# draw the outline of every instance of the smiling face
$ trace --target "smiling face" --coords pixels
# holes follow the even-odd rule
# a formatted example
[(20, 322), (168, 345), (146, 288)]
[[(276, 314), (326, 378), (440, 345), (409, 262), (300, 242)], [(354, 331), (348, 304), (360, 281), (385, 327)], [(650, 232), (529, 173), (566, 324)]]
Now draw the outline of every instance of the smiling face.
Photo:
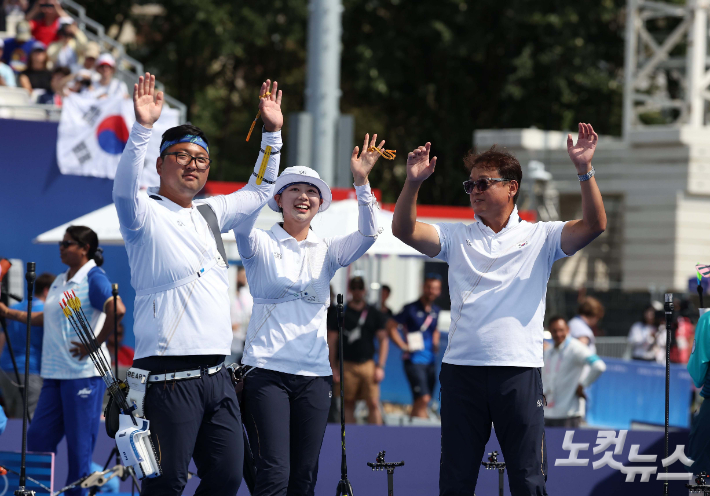
[(559, 318), (549, 323), (549, 329), (552, 339), (556, 346), (558, 346), (564, 342), (568, 334), (569, 330), (568, 326), (564, 319)]
[[(197, 170), (194, 159), (189, 165), (185, 166), (178, 164), (175, 155), (166, 155), (157, 159), (157, 171), (160, 176), (160, 188), (161, 194), (172, 199), (173, 197), (192, 200), (197, 193), (203, 188), (207, 180), (209, 172), (209, 168), (203, 171)], [(178, 143), (166, 149), (164, 153), (184, 152), (195, 157), (210, 157), (205, 149), (198, 145), (193, 143)]]
[(318, 188), (309, 184), (301, 183), (297, 183), (288, 186), (280, 195), (275, 195), (276, 202), (282, 210), (285, 222), (290, 224), (293, 223), (300, 225), (309, 224), (318, 211), (323, 201), (320, 196)]
[[(477, 186), (470, 194), (470, 203), (476, 214), (483, 215), (495, 215), (508, 208), (518, 190), (518, 181), (503, 181), (501, 182), (490, 182), (483, 193)], [(494, 178), (501, 178), (500, 173), (495, 169), (491, 169), (479, 167), (474, 167), (471, 171), (469, 177), (470, 181), (478, 181), (479, 179)]]

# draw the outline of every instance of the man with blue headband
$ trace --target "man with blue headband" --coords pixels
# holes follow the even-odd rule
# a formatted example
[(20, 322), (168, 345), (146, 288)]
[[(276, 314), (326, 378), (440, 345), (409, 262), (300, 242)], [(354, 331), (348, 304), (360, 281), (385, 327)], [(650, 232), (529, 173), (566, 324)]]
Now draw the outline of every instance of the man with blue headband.
[(229, 373), (222, 365), (231, 348), (232, 335), (226, 256), (220, 233), (229, 231), (244, 223), (254, 223), (258, 212), (272, 196), (280, 160), (282, 116), (280, 105), (283, 94), (268, 80), (262, 84), (260, 107), (264, 128), (259, 156), (247, 186), (232, 194), (194, 200), (207, 180), (212, 160), (207, 138), (199, 128), (188, 124), (175, 127), (164, 133), (156, 166), (161, 185), (144, 192), (139, 189), (142, 169), (154, 165), (144, 163), (153, 125), (159, 119), (164, 101), (163, 93), (155, 91), (155, 77), (147, 73), (135, 86), (133, 99), (136, 119), (116, 172), (113, 195), (131, 268), (131, 281), (136, 293), (134, 313), (135, 360), (128, 374), (128, 403), (137, 406), (134, 415), (148, 419), (154, 446), (160, 454), (161, 476), (143, 480), (141, 495), (181, 495), (188, 478), (188, 465), (193, 458), (201, 481), (196, 493), (214, 496), (235, 496), (241, 482), (244, 451), (240, 410)]

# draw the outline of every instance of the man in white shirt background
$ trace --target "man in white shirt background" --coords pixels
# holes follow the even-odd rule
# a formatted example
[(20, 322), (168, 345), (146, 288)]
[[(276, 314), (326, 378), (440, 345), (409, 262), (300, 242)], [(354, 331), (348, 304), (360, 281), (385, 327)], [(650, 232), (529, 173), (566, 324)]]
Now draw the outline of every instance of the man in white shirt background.
[(543, 393), (540, 369), (543, 365), (543, 323), (547, 283), (554, 262), (583, 248), (606, 229), (606, 216), (591, 162), (599, 138), (590, 125), (580, 123), (577, 143), (568, 135), (568, 152), (577, 172), (581, 187), (583, 219), (564, 222), (540, 222), (533, 224), (520, 220), (515, 203), (521, 186), (522, 170), (515, 156), (494, 147), (480, 154), (471, 153), (463, 160), (470, 174), (463, 187), (476, 214), (473, 224), (428, 224), (416, 221), (416, 200), (421, 183), (434, 172), (436, 157), (429, 159), (431, 143), (420, 147), (408, 155), (406, 181), (396, 204), (392, 226), (395, 236), (424, 254), (449, 263), (449, 292), (451, 296), (451, 324), (440, 376), (441, 391), (442, 445), (439, 483), (441, 496), (469, 496), (474, 493), (480, 465), (493, 423), (507, 466), (510, 489), (513, 496), (546, 494), (547, 463), (544, 436)]
[(549, 319), (548, 327), (555, 345), (548, 348), (544, 353), (544, 366), (542, 373), (543, 389), (546, 401), (544, 412), (546, 426), (574, 428), (578, 428), (585, 415), (586, 396), (585, 391), (606, 369), (605, 363), (578, 340), (569, 335), (569, 328), (565, 319), (560, 316), (554, 316)]
[(230, 351), (232, 337), (226, 256), (220, 234), (238, 226), (259, 211), (272, 195), (280, 158), (283, 118), (280, 105), (282, 96), (275, 81), (271, 93), (268, 79), (261, 87), (260, 109), (264, 126), (260, 152), (247, 186), (235, 193), (194, 200), (206, 182), (211, 161), (207, 138), (199, 128), (186, 124), (169, 129), (163, 135), (156, 166), (161, 187), (140, 191), (140, 182), (153, 125), (159, 118), (164, 100), (163, 93), (155, 90), (155, 77), (147, 74), (140, 77), (133, 96), (136, 120), (116, 171), (113, 195), (131, 270), (131, 283), (136, 291), (134, 311), (135, 354), (133, 366), (137, 374), (149, 377), (144, 398), (138, 398), (136, 414), (149, 420), (153, 442), (161, 457), (162, 476), (142, 481), (142, 494), (153, 496), (181, 495), (187, 481), (190, 459), (194, 460), (201, 481), (196, 493), (214, 496), (234, 496), (241, 484), (244, 449), (240, 409), (230, 377), (223, 363)]

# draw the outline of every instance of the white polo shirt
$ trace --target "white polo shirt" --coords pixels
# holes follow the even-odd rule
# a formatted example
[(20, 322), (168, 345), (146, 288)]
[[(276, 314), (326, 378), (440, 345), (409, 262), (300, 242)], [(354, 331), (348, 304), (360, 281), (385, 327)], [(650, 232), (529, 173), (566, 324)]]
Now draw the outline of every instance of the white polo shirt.
[(531, 223), (520, 220), (516, 206), (506, 225), (499, 233), (495, 233), (476, 216), (476, 221), (468, 225), (461, 223), (442, 223), (434, 225), (439, 235), (441, 252), (435, 257), (449, 264), (448, 274), (451, 303), (451, 320), (448, 343), (443, 362), (458, 365), (543, 367), (543, 324), (547, 286), (552, 266), (555, 261), (566, 256), (560, 247), (561, 233), (566, 222), (545, 222)]
[[(273, 150), (261, 185), (256, 185), (255, 176), (251, 177), (248, 185), (235, 193), (194, 201), (192, 207), (184, 208), (161, 196), (138, 190), (151, 130), (135, 122), (117, 169), (113, 194), (131, 270), (131, 283), (137, 293), (134, 309), (135, 359), (153, 356), (207, 355), (214, 354), (229, 355), (232, 336), (228, 290), (228, 275), (226, 265), (219, 255), (215, 241), (207, 223), (195, 206), (204, 203), (209, 204), (215, 213), (222, 232), (227, 232), (243, 222), (255, 223), (255, 216), (271, 196), (280, 160), (280, 154), (274, 154), (282, 145), (280, 132), (263, 134), (261, 146), (271, 145)], [(201, 276), (187, 284), (163, 290), (160, 286), (168, 286), (199, 272)], [(254, 168), (257, 175), (263, 156), (261, 152)]]
[[(242, 364), (303, 376), (332, 376), (328, 352), (326, 319), (330, 298), (330, 282), (337, 270), (350, 264), (363, 255), (375, 241), (378, 232), (375, 201), (368, 184), (356, 188), (359, 204), (359, 230), (346, 236), (321, 239), (311, 230), (305, 240), (298, 242), (277, 223), (270, 230), (248, 229), (246, 223), (234, 231), (254, 302), (242, 359)], [(315, 291), (318, 303), (310, 303), (303, 299), (274, 303), (259, 303), (260, 298), (269, 299), (280, 298), (288, 292), (302, 292), (309, 288)]]
[(589, 387), (606, 369), (606, 365), (597, 355), (592, 353), (587, 347), (575, 338), (568, 335), (565, 341), (558, 346), (552, 346), (544, 352), (544, 366), (542, 370), (543, 392), (546, 398), (547, 404), (544, 408), (545, 418), (560, 419), (585, 416), (585, 400), (576, 395), (577, 386), (581, 384), (585, 388)]

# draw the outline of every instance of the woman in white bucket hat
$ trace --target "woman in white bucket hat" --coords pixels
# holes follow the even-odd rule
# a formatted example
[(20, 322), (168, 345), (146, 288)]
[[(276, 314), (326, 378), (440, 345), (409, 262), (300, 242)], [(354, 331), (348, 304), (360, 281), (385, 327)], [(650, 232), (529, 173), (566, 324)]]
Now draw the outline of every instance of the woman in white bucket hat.
[(273, 210), (282, 212), (284, 220), (267, 231), (252, 228), (256, 217), (234, 230), (240, 255), (245, 267), (254, 305), (245, 343), (242, 363), (250, 368), (244, 382), (244, 407), (243, 416), (256, 466), (256, 481), (253, 496), (274, 495), (313, 496), (317, 475), (318, 459), (327, 421), (332, 392), (332, 377), (327, 344), (326, 315), (330, 301), (329, 284), (336, 271), (360, 258), (375, 241), (379, 233), (376, 216), (377, 204), (368, 182), (368, 176), (380, 155), (373, 149), (377, 136), (366, 135), (362, 151), (355, 147), (350, 161), (359, 205), (358, 230), (346, 236), (321, 239), (309, 228), (313, 217), (328, 208), (332, 200), (331, 190), (314, 169), (301, 166), (287, 168), (275, 181), (274, 196), (268, 203)]

